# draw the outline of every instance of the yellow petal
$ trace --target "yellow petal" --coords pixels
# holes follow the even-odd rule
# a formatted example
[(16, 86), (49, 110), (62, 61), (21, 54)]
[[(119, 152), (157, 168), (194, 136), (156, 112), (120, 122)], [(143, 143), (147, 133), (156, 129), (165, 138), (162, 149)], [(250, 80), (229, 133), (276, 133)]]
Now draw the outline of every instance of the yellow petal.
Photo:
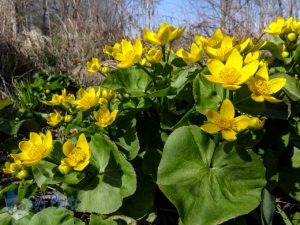
[(257, 71), (256, 76), (258, 76), (263, 79), (267, 81), (268, 81), (269, 77), (268, 72), (266, 65), (264, 65)]
[(214, 134), (220, 131), (221, 130), (219, 126), (215, 124), (211, 123), (206, 123), (208, 124), (201, 125), (201, 127), (200, 128), (204, 131), (211, 134)]
[(33, 144), (29, 141), (23, 141), (19, 142), (19, 149), (23, 152), (30, 151), (33, 146)]
[(89, 145), (87, 141), (84, 133), (82, 133), (79, 137), (77, 142), (76, 147), (78, 147), (82, 149), (85, 153), (88, 153), (89, 151)]
[(284, 78), (275, 78), (270, 80), (269, 79), (268, 85), (270, 89), (270, 94), (276, 93), (277, 92), (284, 87), (286, 83), (286, 79)]
[(234, 141), (238, 138), (236, 136), (236, 132), (233, 131), (233, 130), (222, 130), (221, 132), (223, 139), (227, 140), (228, 141)]
[(64, 162), (64, 160), (62, 160), (60, 165), (58, 167), (58, 171), (59, 169), (60, 173), (64, 174), (68, 174), (71, 170), (72, 169), (69, 165)]
[(224, 84), (222, 84), (222, 87), (226, 89), (231, 90), (233, 91), (238, 89), (242, 87), (239, 85)]
[(235, 114), (235, 110), (233, 105), (231, 101), (229, 99), (225, 99), (222, 104), (220, 110), (220, 116), (225, 118), (226, 119), (230, 120), (234, 118)]
[(253, 76), (257, 69), (259, 65), (259, 64), (258, 60), (256, 60), (254, 61), (250, 63), (249, 63), (243, 67), (240, 71), (240, 73), (241, 75), (239, 79), (238, 84), (242, 84), (249, 80), (250, 77)]
[(253, 93), (252, 92), (251, 97), (252, 99), (257, 102), (263, 102), (264, 100), (264, 96), (260, 95), (256, 95)]
[(243, 64), (243, 59), (239, 52), (237, 51), (239, 50), (234, 49), (229, 56), (226, 62), (225, 66), (232, 67), (236, 68), (238, 71), (242, 68)]
[(283, 101), (275, 98), (276, 97), (268, 96), (264, 96), (264, 99), (269, 102), (274, 103), (278, 103)]
[(235, 131), (239, 132), (240, 131), (245, 129), (249, 126), (250, 120), (250, 118), (249, 117), (245, 115), (240, 115), (242, 116), (239, 116), (235, 118), (234, 117), (234, 121), (235, 121), (237, 126)]
[(208, 69), (212, 75), (219, 76), (220, 73), (224, 68), (225, 67), (223, 63), (220, 60), (216, 60), (212, 59), (214, 60), (209, 60), (209, 62), (207, 64)]
[(30, 139), (30, 143), (31, 142), (35, 145), (42, 145), (42, 139), (40, 135), (34, 132), (30, 132), (30, 137), (29, 135)]
[(220, 77), (213, 75), (203, 75), (206, 79), (213, 83), (220, 84), (224, 83), (223, 82), (223, 81)]
[(220, 118), (220, 114), (214, 110), (209, 110), (206, 114), (207, 119), (209, 122), (216, 123), (218, 122)]
[(74, 147), (73, 143), (71, 141), (67, 140), (63, 145), (63, 152), (65, 156), (68, 156), (72, 151)]

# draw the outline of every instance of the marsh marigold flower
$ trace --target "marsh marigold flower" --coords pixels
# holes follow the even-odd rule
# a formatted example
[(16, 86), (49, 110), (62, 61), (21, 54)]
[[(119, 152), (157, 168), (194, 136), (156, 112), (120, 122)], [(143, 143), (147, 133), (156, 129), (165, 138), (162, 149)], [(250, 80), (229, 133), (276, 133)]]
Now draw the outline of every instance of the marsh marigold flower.
[(42, 133), (38, 134), (34, 132), (30, 132), (29, 139), (28, 141), (21, 141), (19, 144), (19, 148), (21, 151), (21, 153), (15, 154), (11, 154), (12, 158), (16, 161), (14, 162), (20, 161), (22, 166), (31, 166), (36, 164), (41, 160), (49, 155), (53, 148), (52, 139), (52, 135), (50, 131), (48, 130), (45, 135)]
[(49, 101), (42, 101), (42, 103), (52, 106), (55, 106), (62, 105), (66, 108), (69, 108), (71, 104), (75, 99), (75, 96), (72, 94), (67, 94), (65, 87), (63, 90), (62, 88), (62, 94), (60, 95), (56, 94), (52, 95), (52, 99)]
[(284, 87), (286, 83), (286, 79), (284, 78), (274, 78), (269, 80), (268, 70), (267, 69), (266, 65), (263, 65), (257, 72), (255, 76), (250, 78), (247, 83), (248, 87), (252, 93), (251, 98), (255, 101), (259, 102), (263, 102), (265, 100), (274, 103), (282, 102), (279, 100), (272, 96), (271, 95), (277, 92)]
[(161, 61), (163, 57), (162, 51), (158, 49), (157, 49), (154, 47), (153, 47), (147, 52), (146, 57), (146, 58), (150, 63), (155, 64), (161, 62)]
[(97, 125), (101, 127), (106, 127), (110, 125), (115, 121), (118, 110), (113, 110), (111, 113), (109, 110), (104, 104), (100, 109), (99, 111), (95, 111), (93, 112), (95, 120), (97, 121), (96, 124)]
[(55, 126), (61, 122), (62, 118), (62, 117), (58, 111), (56, 110), (54, 110), (54, 112), (49, 114), (47, 118), (46, 117), (47, 123), (51, 126)]
[(91, 73), (95, 73), (99, 71), (101, 67), (101, 63), (99, 59), (97, 58), (92, 58), (92, 60), (87, 62), (87, 71)]
[(222, 41), (224, 37), (224, 36), (220, 28), (218, 28), (211, 37), (207, 38), (206, 38), (203, 36), (199, 35), (195, 35), (195, 39), (196, 43), (200, 46), (206, 47), (207, 46), (214, 48), (220, 47)]
[(166, 23), (162, 23), (158, 29), (157, 32), (154, 32), (147, 29), (144, 29), (143, 32), (144, 40), (149, 43), (155, 45), (165, 46), (168, 42), (171, 42), (181, 37), (185, 29), (185, 27), (181, 29), (180, 29), (179, 25), (177, 28), (175, 28), (171, 25)]
[(89, 164), (91, 155), (91, 151), (88, 143), (84, 134), (82, 133), (79, 137), (75, 146), (70, 140), (66, 141), (63, 145), (63, 152), (66, 157), (65, 158), (61, 160), (61, 163), (58, 168), (59, 170), (62, 174), (66, 174), (70, 172), (72, 168), (76, 171), (81, 171)]
[(197, 44), (193, 43), (192, 44), (190, 50), (190, 52), (187, 51), (182, 48), (181, 47), (178, 51), (177, 49), (176, 55), (181, 58), (188, 64), (197, 62), (201, 59), (203, 54), (203, 50), (202, 46), (198, 46)]
[(121, 43), (120, 47), (121, 48), (116, 51), (112, 50), (112, 55), (116, 60), (120, 62), (117, 66), (119, 67), (117, 68), (127, 68), (137, 63), (144, 64), (145, 60), (142, 59), (142, 55), (144, 51), (144, 49), (141, 40), (137, 37), (135, 40), (135, 44), (133, 45), (129, 40), (123, 39)]
[(17, 178), (22, 179), (24, 179), (28, 177), (29, 175), (27, 170), (24, 169), (22, 170), (19, 172), (18, 171)]
[(278, 35), (287, 34), (291, 32), (291, 26), (293, 22), (293, 18), (291, 16), (288, 20), (284, 21), (286, 20), (282, 17), (278, 17), (278, 18), (276, 22), (274, 21), (269, 24), (269, 29), (266, 29), (263, 31), (272, 35)]
[(226, 61), (225, 66), (220, 60), (214, 59), (210, 60), (207, 64), (208, 69), (211, 75), (204, 75), (205, 78), (213, 83), (220, 84), (225, 88), (231, 90), (235, 90), (241, 87), (241, 84), (245, 83), (250, 77), (254, 75), (259, 65), (259, 61), (255, 60), (243, 66), (244, 62), (242, 57), (238, 51), (238, 50), (234, 49)]
[(250, 118), (249, 123), (249, 124), (248, 128), (252, 130), (259, 130), (263, 128), (265, 123), (265, 120), (264, 119), (262, 120), (257, 117), (252, 117), (254, 118)]
[(72, 102), (76, 107), (77, 109), (81, 111), (85, 111), (89, 109), (97, 104), (100, 96), (100, 88), (98, 88), (97, 93), (95, 89), (96, 88), (91, 87), (86, 91), (85, 89), (81, 88), (78, 90), (77, 95), (80, 98), (77, 100)]
[(242, 130), (246, 129), (247, 128), (249, 124), (249, 120), (250, 120), (248, 116), (242, 115), (235, 117), (235, 110), (233, 105), (229, 99), (225, 99), (222, 104), (220, 109), (220, 113), (215, 111), (216, 110), (209, 110), (206, 114), (206, 115), (208, 122), (200, 127), (203, 131), (208, 132), (206, 133), (214, 134), (221, 131), (222, 137), (224, 139), (228, 141), (234, 141), (237, 139), (236, 134)]
[(3, 171), (5, 174), (10, 174), (15, 173), (21, 169), (22, 165), (21, 166), (21, 162), (20, 160), (16, 160), (13, 162), (5, 162), (4, 166)]

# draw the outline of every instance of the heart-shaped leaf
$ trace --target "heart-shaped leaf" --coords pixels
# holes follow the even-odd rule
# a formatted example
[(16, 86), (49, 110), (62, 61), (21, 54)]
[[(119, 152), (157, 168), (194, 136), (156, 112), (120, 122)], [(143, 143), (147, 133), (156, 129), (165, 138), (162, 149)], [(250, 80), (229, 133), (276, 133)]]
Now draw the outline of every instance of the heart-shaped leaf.
[(238, 149), (233, 143), (222, 143), (215, 150), (215, 143), (203, 132), (196, 126), (185, 126), (177, 129), (170, 135), (164, 147), (163, 154), (158, 170), (158, 186), (176, 207), (178, 211), (183, 224), (194, 225), (215, 225), (244, 214), (248, 213), (254, 209), (259, 205), (261, 198), (261, 192), (266, 183), (265, 178), (265, 169), (259, 157), (251, 151), (247, 151), (243, 149)]

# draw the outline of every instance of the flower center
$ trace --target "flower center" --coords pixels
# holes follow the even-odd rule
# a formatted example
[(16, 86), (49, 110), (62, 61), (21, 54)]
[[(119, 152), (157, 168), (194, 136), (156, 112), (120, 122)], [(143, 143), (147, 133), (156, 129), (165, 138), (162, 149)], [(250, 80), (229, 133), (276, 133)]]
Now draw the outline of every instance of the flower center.
[(125, 56), (127, 62), (128, 61), (137, 63), (139, 60), (137, 58), (136, 52), (132, 50), (131, 50), (127, 52)]
[(218, 125), (221, 129), (222, 130), (236, 130), (237, 126), (235, 121), (234, 120), (230, 120), (223, 118), (222, 118), (218, 121)]
[(86, 154), (80, 149), (82, 148), (76, 147), (74, 148), (73, 148), (72, 152), (69, 153), (66, 159), (67, 163), (71, 166), (73, 167), (77, 165), (81, 162), (86, 158)]
[(226, 59), (227, 54), (230, 52), (231, 48), (226, 47), (222, 47), (218, 49), (217, 52), (217, 56), (221, 61), (225, 61)]
[(32, 159), (42, 159), (42, 156), (46, 151), (45, 147), (42, 145), (33, 145), (29, 152), (28, 151), (28, 156)]
[(227, 84), (235, 84), (238, 79), (239, 79), (240, 75), (240, 74), (237, 70), (236, 68), (232, 67), (225, 67), (220, 73), (220, 78)]
[(256, 79), (255, 82), (255, 93), (258, 95), (267, 95), (269, 93), (270, 89), (266, 80), (262, 79)]

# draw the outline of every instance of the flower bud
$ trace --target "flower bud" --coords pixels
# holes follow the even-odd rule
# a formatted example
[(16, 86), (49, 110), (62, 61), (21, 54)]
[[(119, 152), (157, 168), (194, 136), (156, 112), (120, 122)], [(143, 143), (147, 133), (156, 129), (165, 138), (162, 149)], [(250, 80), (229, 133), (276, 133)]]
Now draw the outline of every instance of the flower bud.
[(72, 121), (73, 117), (72, 115), (65, 115), (64, 120), (64, 121), (68, 123)]
[(282, 58), (287, 58), (289, 56), (289, 52), (285, 51), (284, 50), (281, 54)]
[(71, 167), (63, 163), (58, 166), (58, 171), (59, 169), (60, 173), (64, 174), (68, 174), (71, 170)]
[(294, 33), (289, 33), (287, 37), (289, 41), (294, 42), (297, 38), (296, 34)]
[(101, 69), (101, 72), (107, 74), (105, 73), (110, 73), (111, 71), (111, 69), (109, 67), (105, 66)]
[(28, 173), (27, 170), (23, 170), (25, 169), (21, 170), (17, 175), (17, 178), (22, 179), (24, 179), (28, 177)]

